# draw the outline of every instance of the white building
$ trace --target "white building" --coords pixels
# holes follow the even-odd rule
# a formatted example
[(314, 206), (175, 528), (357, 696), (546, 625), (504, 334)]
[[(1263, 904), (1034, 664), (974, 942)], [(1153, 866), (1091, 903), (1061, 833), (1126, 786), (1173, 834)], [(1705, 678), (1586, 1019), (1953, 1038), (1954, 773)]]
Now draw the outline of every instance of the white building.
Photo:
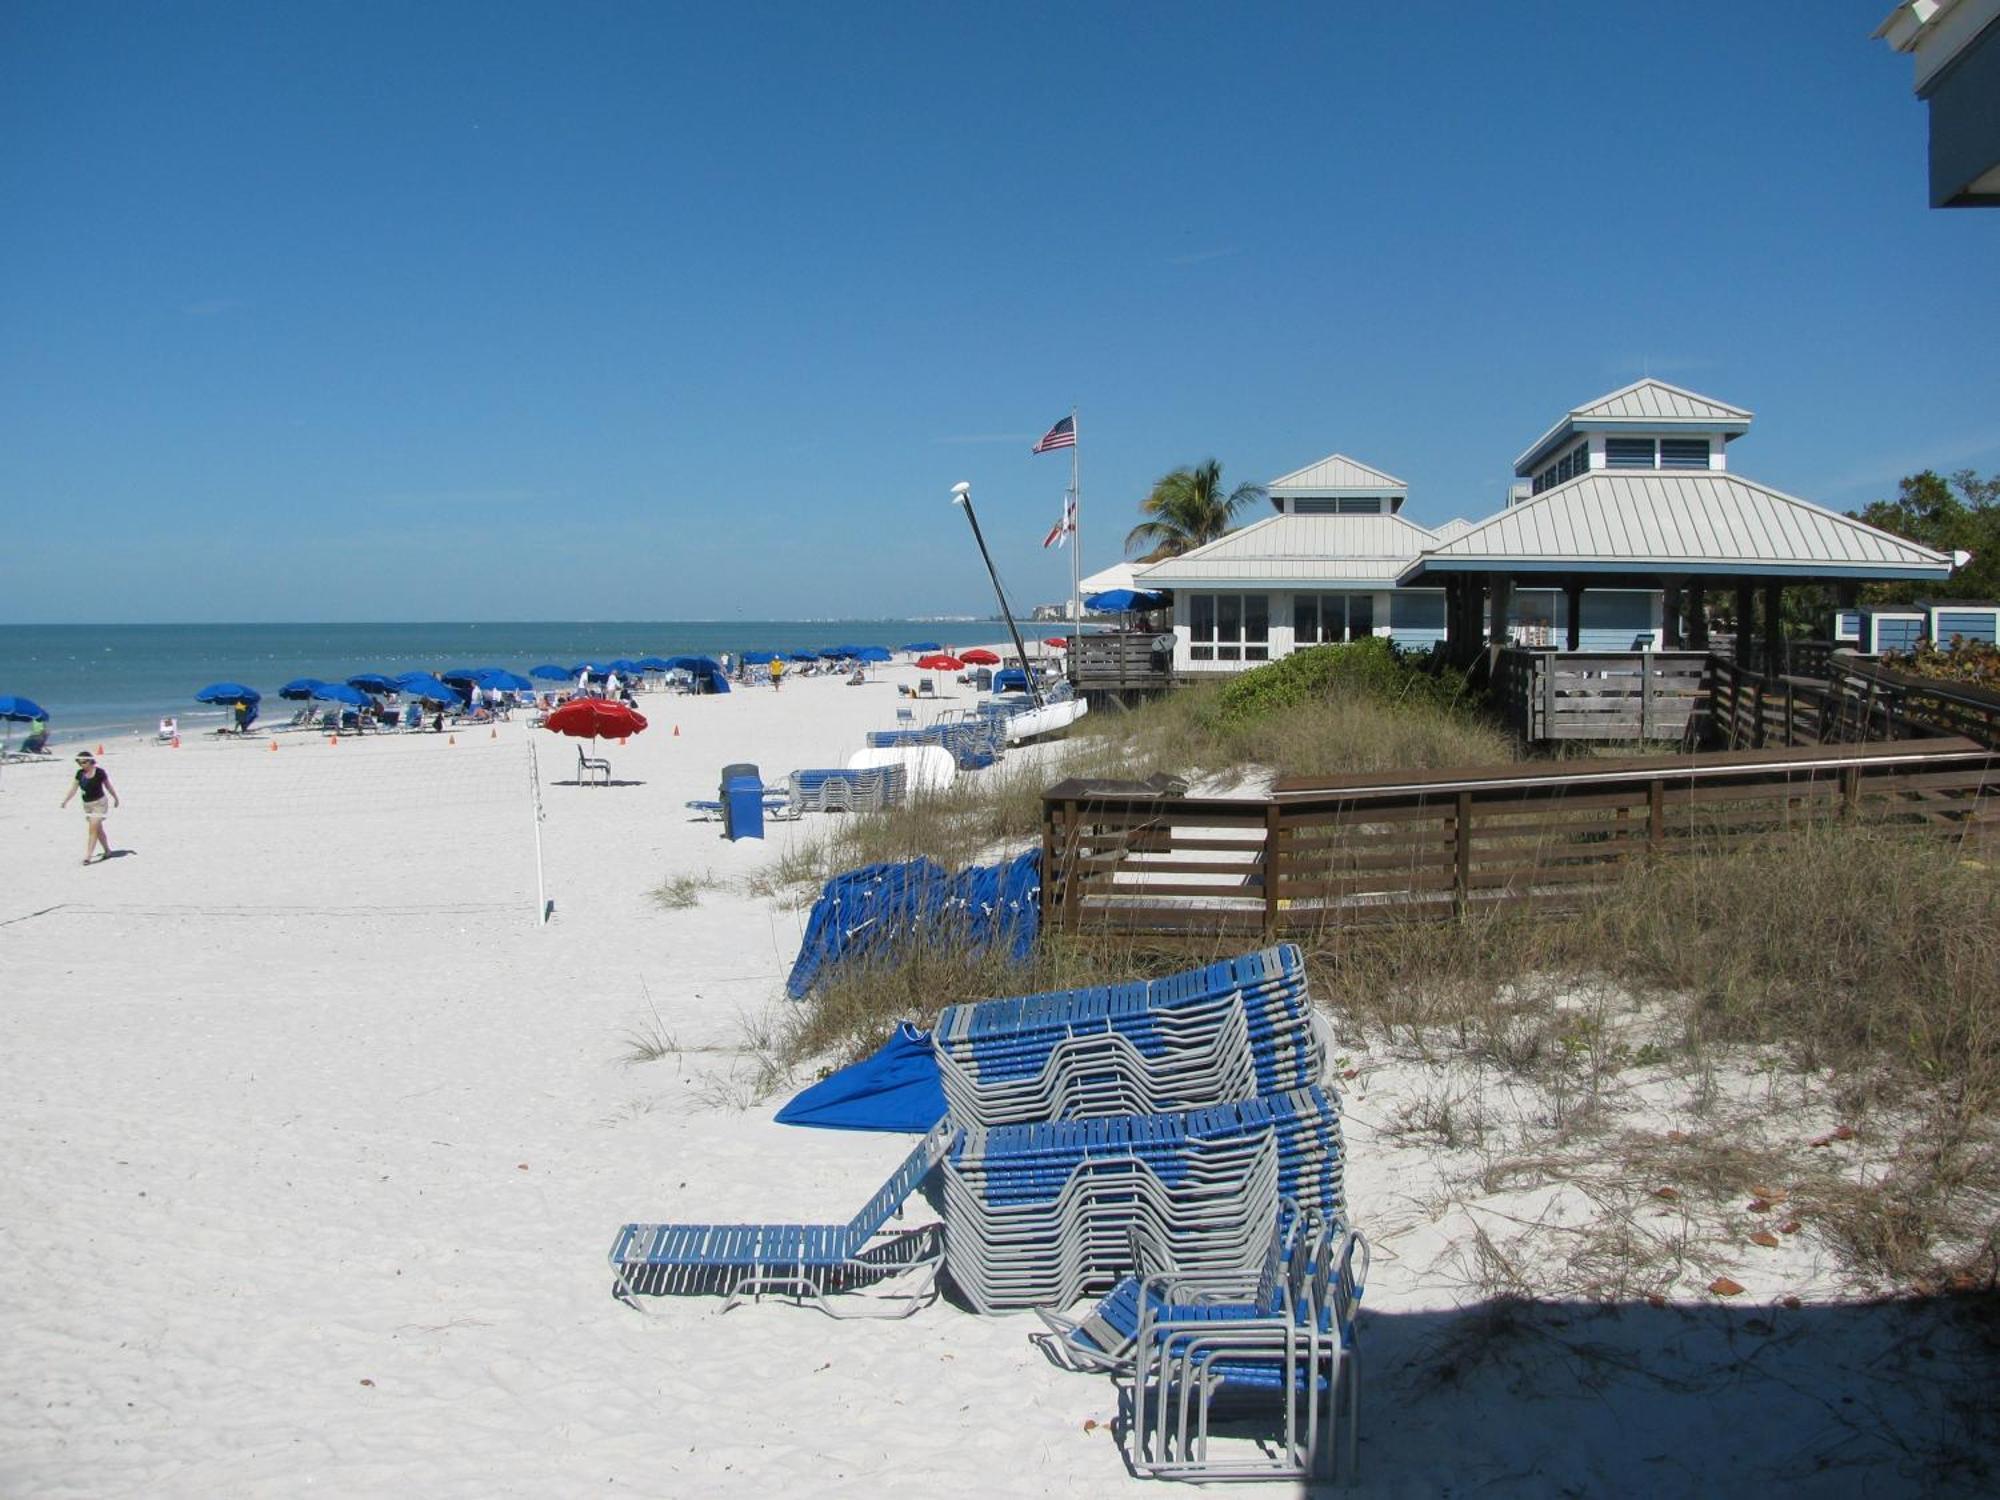
[(1453, 521), (1431, 531), (1399, 515), (1408, 490), (1401, 480), (1338, 453), (1269, 484), (1276, 514), (1183, 555), (1134, 570), (1139, 587), (1173, 591), (1177, 674), (1227, 672), (1283, 656), (1299, 646), (1376, 635), (1416, 649), (1448, 639), (1453, 619), (1472, 650), (1487, 639), (1553, 649), (1622, 650), (1671, 648), (1705, 633), (1707, 591), (1734, 589), (1738, 607), (1760, 586), (1775, 620), (1775, 590), (1786, 582), (1851, 583), (1866, 579), (1944, 579), (1952, 559), (1731, 472), (1728, 449), (1753, 424), (1751, 411), (1646, 378), (1569, 411), (1518, 455), (1507, 506), (1481, 523)]

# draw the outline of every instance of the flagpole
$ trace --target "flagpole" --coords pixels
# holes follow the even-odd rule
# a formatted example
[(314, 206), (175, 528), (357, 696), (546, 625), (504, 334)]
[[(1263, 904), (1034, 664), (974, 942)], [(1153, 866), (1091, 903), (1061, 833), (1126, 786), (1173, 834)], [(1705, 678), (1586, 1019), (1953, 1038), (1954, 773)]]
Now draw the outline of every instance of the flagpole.
[[(1080, 578), (1081, 535), (1080, 530), (1080, 433), (1077, 423), (1077, 409), (1073, 406), (1071, 416), (1073, 437), (1071, 501), (1073, 508), (1070, 540), (1072, 585), (1070, 635), (1079, 634), (1081, 629)], [(1076, 648), (1073, 641), (1070, 648), (1072, 661)]]

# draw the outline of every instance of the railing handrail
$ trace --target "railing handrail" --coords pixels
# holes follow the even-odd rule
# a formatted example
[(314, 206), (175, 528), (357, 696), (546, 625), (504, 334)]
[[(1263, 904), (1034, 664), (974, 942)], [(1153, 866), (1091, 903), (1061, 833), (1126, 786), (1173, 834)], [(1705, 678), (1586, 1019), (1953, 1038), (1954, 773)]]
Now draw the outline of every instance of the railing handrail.
[(1835, 744), (1772, 750), (1748, 750), (1629, 758), (1529, 768), (1461, 768), (1415, 773), (1375, 773), (1336, 778), (1282, 778), (1273, 787), (1273, 797), (1279, 801), (1319, 799), (1346, 794), (1438, 793), (1544, 785), (1586, 785), (1629, 780), (1653, 780), (1665, 775), (1696, 781), (1722, 779), (1733, 774), (1799, 769), (1838, 769), (1850, 764), (1878, 764), (1957, 757), (1986, 758), (1992, 754), (1967, 737), (1944, 737), (1870, 746)]
[(1920, 691), (1944, 700), (1989, 713), (2000, 713), (2000, 693), (1976, 685), (1904, 672), (1880, 662), (1867, 660), (1852, 652), (1843, 650), (1834, 653), (1834, 663), (1843, 673), (1865, 681), (1869, 680), (1904, 691)]

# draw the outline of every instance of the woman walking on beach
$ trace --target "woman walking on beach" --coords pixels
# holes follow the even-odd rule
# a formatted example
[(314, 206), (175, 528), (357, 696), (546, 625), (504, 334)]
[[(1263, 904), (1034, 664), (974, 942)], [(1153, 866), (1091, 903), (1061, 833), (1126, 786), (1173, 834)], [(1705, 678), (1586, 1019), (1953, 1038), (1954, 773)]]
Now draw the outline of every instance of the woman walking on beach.
[(120, 806), (118, 796), (106, 772), (96, 765), (94, 758), (89, 752), (81, 752), (76, 756), (77, 768), (73, 782), (59, 806), (66, 808), (72, 797), (82, 791), (82, 806), (86, 821), (86, 851), (82, 862), (85, 866), (91, 863), (94, 849), (101, 845), (103, 858), (108, 859), (111, 854), (104, 826), (108, 808)]

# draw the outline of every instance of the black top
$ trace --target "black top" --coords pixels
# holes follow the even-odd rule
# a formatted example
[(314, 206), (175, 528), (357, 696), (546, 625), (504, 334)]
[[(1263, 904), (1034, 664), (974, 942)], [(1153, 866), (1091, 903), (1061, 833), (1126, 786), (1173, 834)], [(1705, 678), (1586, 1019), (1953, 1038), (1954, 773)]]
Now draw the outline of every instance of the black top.
[(76, 783), (82, 793), (82, 799), (86, 804), (103, 800), (109, 785), (107, 773), (100, 767), (94, 765), (87, 768), (80, 768), (75, 774)]

